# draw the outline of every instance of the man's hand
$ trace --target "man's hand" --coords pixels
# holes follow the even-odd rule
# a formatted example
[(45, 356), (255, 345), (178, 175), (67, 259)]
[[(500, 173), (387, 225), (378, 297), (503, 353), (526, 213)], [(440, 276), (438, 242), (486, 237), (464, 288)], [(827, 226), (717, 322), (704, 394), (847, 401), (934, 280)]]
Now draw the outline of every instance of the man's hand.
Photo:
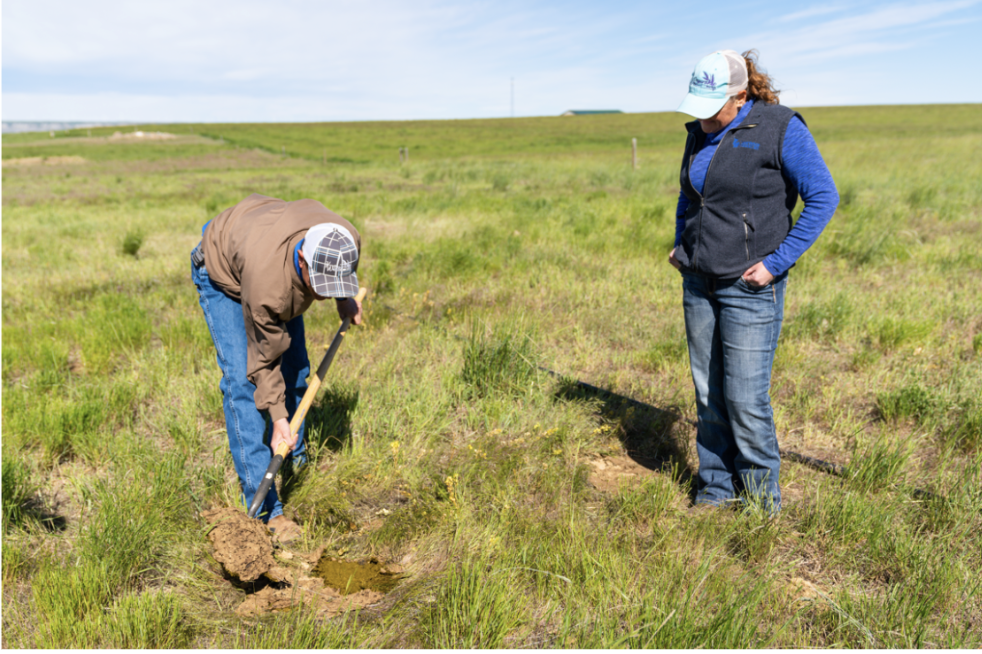
[(360, 325), (362, 321), (362, 304), (354, 298), (337, 299), (337, 307), (339, 315), (342, 320), (346, 318), (351, 318), (351, 322), (356, 325)]
[(286, 418), (273, 421), (273, 432), (271, 442), (271, 447), (274, 453), (281, 443), (285, 443), (289, 446), (289, 451), (292, 451), (296, 445), (297, 437), (291, 433), (289, 422)]
[(749, 285), (755, 287), (762, 287), (768, 285), (773, 281), (774, 277), (766, 268), (761, 261), (743, 273), (742, 278)]
[(673, 248), (669, 255), (668, 260), (670, 264), (678, 270), (681, 266), (680, 262), (675, 258), (675, 254), (676, 248)]

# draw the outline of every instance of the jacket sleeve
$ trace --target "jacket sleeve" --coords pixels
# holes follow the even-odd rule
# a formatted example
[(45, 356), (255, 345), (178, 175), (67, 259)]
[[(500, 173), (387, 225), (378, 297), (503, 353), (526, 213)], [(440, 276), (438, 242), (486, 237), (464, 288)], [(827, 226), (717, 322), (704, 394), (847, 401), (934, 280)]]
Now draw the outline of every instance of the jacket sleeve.
[(285, 384), (281, 369), (281, 357), (290, 347), (291, 339), (285, 325), (271, 308), (261, 305), (254, 306), (243, 296), (243, 314), (248, 342), (247, 347), (247, 378), (256, 385), (254, 397), (257, 410), (268, 410), (271, 420), (290, 418), (285, 403)]
[(763, 260), (764, 267), (775, 276), (785, 273), (817, 239), (834, 214), (840, 200), (832, 177), (809, 130), (800, 119), (794, 116), (788, 126), (782, 148), (782, 172), (795, 186), (805, 206), (801, 214), (788, 235), (777, 249)]

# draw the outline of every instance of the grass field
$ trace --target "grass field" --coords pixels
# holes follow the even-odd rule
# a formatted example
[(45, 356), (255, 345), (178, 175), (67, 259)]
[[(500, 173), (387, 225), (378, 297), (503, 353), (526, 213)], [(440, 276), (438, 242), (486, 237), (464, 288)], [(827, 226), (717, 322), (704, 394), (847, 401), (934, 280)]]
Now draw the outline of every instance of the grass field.
[[(836, 476), (785, 459), (781, 476), (785, 508), (775, 521), (753, 511), (689, 515), (695, 411), (684, 337), (680, 277), (665, 261), (672, 244), (684, 128), (680, 114), (393, 123), (139, 126), (178, 135), (169, 141), (109, 139), (115, 129), (3, 136), (3, 293), (2, 590), (4, 647), (916, 647), (982, 647), (982, 158), (982, 113), (974, 105), (802, 109), (836, 181), (842, 201), (826, 232), (791, 272), (784, 327), (771, 390), (782, 448), (841, 466)], [(190, 280), (189, 254), (205, 221), (253, 191), (286, 199), (315, 198), (355, 223), (365, 241), (359, 276), (370, 289), (365, 326), (351, 330), (307, 423), (311, 461), (287, 486), (287, 509), (306, 529), (291, 565), (317, 549), (354, 561), (372, 556), (402, 564), (409, 575), (377, 606), (328, 620), (301, 608), (245, 620), (233, 611), (254, 588), (234, 584), (212, 558), (201, 511), (238, 504), (238, 485), (227, 448), (214, 351)], [(332, 306), (317, 306), (306, 317), (309, 352), (316, 361), (338, 322)], [(630, 167), (630, 138), (639, 140), (640, 169)], [(410, 162), (400, 164), (398, 148), (409, 147)]]

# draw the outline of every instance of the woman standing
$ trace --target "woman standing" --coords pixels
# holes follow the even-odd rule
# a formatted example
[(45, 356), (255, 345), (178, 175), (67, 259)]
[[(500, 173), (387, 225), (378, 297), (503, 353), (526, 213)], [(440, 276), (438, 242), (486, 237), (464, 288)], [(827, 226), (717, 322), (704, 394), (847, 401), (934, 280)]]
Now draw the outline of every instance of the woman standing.
[[(699, 473), (695, 505), (719, 506), (739, 498), (744, 502), (752, 498), (774, 514), (781, 508), (779, 481), (780, 457), (769, 393), (772, 365), (782, 323), (788, 271), (815, 241), (837, 208), (838, 197), (833, 180), (801, 115), (780, 105), (771, 79), (757, 68), (756, 53), (727, 50), (711, 53), (696, 65), (687, 95), (677, 110), (698, 119), (686, 125), (688, 134), (681, 170), (675, 244), (668, 261), (683, 275), (683, 299), (689, 355), (697, 403)], [(796, 223), (791, 215), (800, 194), (805, 207)]]

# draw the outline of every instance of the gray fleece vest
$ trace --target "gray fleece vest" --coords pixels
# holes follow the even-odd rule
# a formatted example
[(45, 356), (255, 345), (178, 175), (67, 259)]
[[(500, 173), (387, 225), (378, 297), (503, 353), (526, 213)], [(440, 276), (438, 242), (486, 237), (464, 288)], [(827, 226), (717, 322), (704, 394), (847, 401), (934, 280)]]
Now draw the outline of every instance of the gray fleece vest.
[(782, 175), (782, 149), (785, 132), (792, 116), (801, 116), (789, 108), (757, 101), (741, 124), (724, 135), (709, 165), (702, 195), (693, 187), (689, 179), (689, 167), (695, 153), (707, 138), (696, 121), (687, 124), (688, 135), (681, 170), (681, 189), (690, 202), (685, 218), (685, 227), (675, 255), (683, 267), (695, 272), (720, 278), (737, 277), (776, 250), (788, 234), (792, 225), (791, 213), (798, 199), (797, 189)]

